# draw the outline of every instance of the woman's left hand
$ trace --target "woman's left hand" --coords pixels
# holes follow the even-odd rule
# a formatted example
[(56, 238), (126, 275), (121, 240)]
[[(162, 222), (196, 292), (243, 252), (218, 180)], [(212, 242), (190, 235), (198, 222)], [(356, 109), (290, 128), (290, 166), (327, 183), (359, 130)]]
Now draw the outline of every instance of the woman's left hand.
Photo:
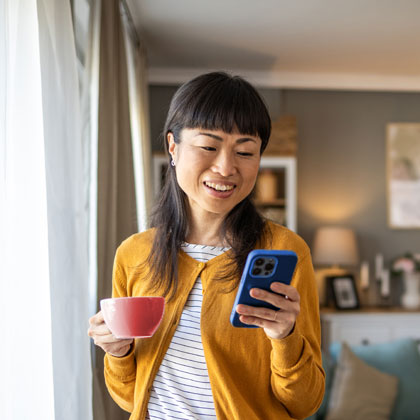
[(297, 290), (292, 286), (277, 282), (271, 284), (272, 292), (256, 288), (251, 289), (250, 293), (251, 297), (271, 304), (279, 309), (275, 310), (259, 307), (250, 306), (241, 304), (237, 306), (236, 310), (240, 315), (240, 321), (245, 324), (254, 325), (264, 328), (266, 335), (273, 339), (281, 339), (289, 335), (293, 329), (298, 315), (300, 311), (300, 296)]

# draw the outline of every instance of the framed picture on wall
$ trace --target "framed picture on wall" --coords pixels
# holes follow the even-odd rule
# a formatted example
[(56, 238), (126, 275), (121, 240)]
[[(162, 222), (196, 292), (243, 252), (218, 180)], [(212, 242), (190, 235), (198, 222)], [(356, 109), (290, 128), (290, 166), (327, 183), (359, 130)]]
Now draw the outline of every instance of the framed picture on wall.
[(387, 145), (386, 149), (387, 171), (387, 203), (388, 223), (391, 228), (400, 229), (420, 229), (420, 123), (391, 123), (387, 125)]
[(327, 292), (333, 299), (336, 309), (356, 309), (360, 307), (360, 304), (354, 277), (353, 275), (347, 274), (349, 275), (331, 276), (326, 277), (327, 286), (328, 290)]

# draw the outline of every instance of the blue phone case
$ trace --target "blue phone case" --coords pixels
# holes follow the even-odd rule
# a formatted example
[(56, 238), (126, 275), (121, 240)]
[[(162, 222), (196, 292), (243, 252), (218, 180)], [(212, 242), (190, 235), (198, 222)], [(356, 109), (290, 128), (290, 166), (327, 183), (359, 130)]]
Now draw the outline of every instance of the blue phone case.
[[(259, 307), (266, 307), (272, 309), (278, 309), (273, 306), (260, 300), (255, 299), (250, 296), (250, 291), (253, 287), (269, 290), (272, 282), (280, 282), (290, 284), (292, 279), (297, 262), (297, 256), (295, 252), (286, 250), (254, 250), (249, 253), (246, 262), (230, 317), (230, 322), (234, 327), (259, 328), (256, 326), (243, 324), (239, 319), (239, 315), (236, 311), (237, 304), (242, 304)], [(257, 262), (265, 261), (265, 265), (262, 268), (262, 272), (256, 275)], [(272, 270), (263, 272), (267, 266), (272, 260), (274, 265)]]

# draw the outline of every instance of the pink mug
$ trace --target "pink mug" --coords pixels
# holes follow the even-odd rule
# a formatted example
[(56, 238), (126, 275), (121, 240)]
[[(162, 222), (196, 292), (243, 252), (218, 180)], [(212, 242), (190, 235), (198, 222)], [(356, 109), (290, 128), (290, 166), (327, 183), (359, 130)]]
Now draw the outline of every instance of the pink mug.
[(119, 298), (111, 298), (101, 300), (100, 304), (106, 324), (116, 338), (142, 338), (151, 337), (157, 329), (163, 317), (165, 301), (163, 297), (123, 297)]

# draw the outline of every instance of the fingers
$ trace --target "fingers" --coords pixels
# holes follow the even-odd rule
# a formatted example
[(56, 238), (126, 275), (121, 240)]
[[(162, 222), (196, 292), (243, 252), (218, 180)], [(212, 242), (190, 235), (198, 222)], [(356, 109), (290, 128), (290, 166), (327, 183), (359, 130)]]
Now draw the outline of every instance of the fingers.
[(104, 322), (101, 324), (91, 326), (88, 330), (88, 335), (92, 337), (95, 335), (96, 336), (105, 336), (109, 334), (111, 334), (111, 332), (105, 323)]
[[(272, 284), (271, 288), (275, 293), (266, 290), (255, 288), (251, 289), (250, 294), (253, 298), (263, 301), (270, 304), (284, 312), (290, 312), (296, 317), (300, 310), (300, 296), (297, 290), (292, 286), (277, 282)], [(263, 307), (250, 306), (241, 304), (237, 306), (237, 312), (240, 314), (261, 318), (270, 321), (274, 321), (276, 312), (275, 310)]]
[(283, 338), (289, 334), (293, 329), (298, 315), (300, 311), (300, 296), (297, 290), (292, 286), (277, 282), (272, 284), (271, 291), (255, 288), (250, 290), (250, 295), (256, 299), (269, 303), (279, 309), (277, 310), (264, 307), (258, 307), (245, 305), (241, 304), (237, 306), (236, 310), (240, 315), (240, 321), (245, 324), (258, 326), (263, 328), (268, 336), (272, 338)]
[(276, 323), (288, 322), (293, 321), (296, 317), (295, 311), (291, 311), (275, 310), (263, 307), (256, 307), (244, 305), (237, 305), (236, 311), (242, 316), (246, 317), (247, 321), (246, 323), (255, 323), (255, 319)]
[(291, 300), (296, 302), (300, 302), (300, 297), (299, 293), (295, 287), (279, 282), (275, 282), (271, 284), (271, 290), (278, 294), (280, 294), (286, 296)]
[[(293, 331), (296, 320), (296, 313), (284, 311), (281, 310), (277, 311), (271, 310), (261, 311), (254, 311), (247, 308), (256, 309), (254, 308), (245, 306), (239, 309), (239, 304), (237, 311), (241, 314), (239, 318), (241, 322), (248, 325), (252, 325), (263, 328), (267, 336), (274, 339), (281, 339), (288, 336)], [(258, 315), (252, 315), (256, 312)]]
[(288, 310), (293, 310), (294, 302), (285, 296), (270, 292), (260, 289), (251, 289), (250, 294), (253, 298), (269, 303), (277, 308), (287, 311)]
[(240, 318), (241, 322), (248, 324), (252, 324), (268, 328), (272, 327), (276, 324), (287, 324), (295, 322), (296, 316), (294, 312), (282, 311), (283, 310), (276, 311), (271, 309), (265, 308), (258, 308), (242, 305), (238, 305), (237, 312), (241, 315)]
[(106, 352), (119, 357), (125, 355), (128, 351), (130, 347), (134, 340), (132, 339), (119, 339), (111, 334), (106, 335), (93, 335), (92, 337), (95, 345), (99, 346), (101, 348)]
[(294, 318), (289, 313), (288, 315), (282, 314), (283, 315), (276, 317), (279, 318), (275, 321), (268, 320), (260, 317), (247, 316), (241, 315), (239, 319), (243, 323), (249, 325), (254, 325), (265, 329), (266, 330), (270, 330), (282, 333), (287, 330), (288, 331), (290, 330), (290, 326), (294, 324)]
[(266, 319), (261, 318), (241, 315), (239, 318), (242, 323), (249, 325), (254, 325), (262, 328), (273, 329), (278, 328), (278, 324), (274, 321), (270, 321)]
[(100, 343), (101, 345), (106, 344), (121, 343), (121, 345), (125, 345), (130, 344), (134, 340), (132, 339), (122, 339), (116, 338), (111, 332), (110, 334), (101, 336), (96, 336), (94, 339), (95, 344), (99, 345)]
[(113, 356), (120, 357), (127, 355), (127, 354), (130, 350), (131, 346), (131, 343), (115, 350), (111, 349), (108, 351), (106, 352)]
[(300, 305), (300, 298), (299, 294), (295, 288), (291, 286), (286, 285), (279, 283), (275, 283), (271, 286), (275, 293), (261, 289), (255, 288), (251, 289), (250, 294), (253, 298), (269, 303), (274, 306), (285, 311), (295, 311)]
[(103, 323), (104, 323), (104, 319), (102, 311), (99, 311), (98, 313), (93, 316), (89, 319), (89, 324), (92, 325), (99, 325)]
[(131, 340), (121, 340), (112, 342), (107, 344), (105, 343), (98, 344), (105, 352), (117, 357), (121, 357), (127, 354), (129, 351), (133, 342), (132, 338)]
[(111, 332), (105, 323), (102, 312), (100, 311), (89, 319), (90, 326), (88, 330), (88, 335), (93, 338), (94, 344), (102, 348), (106, 352), (116, 356), (120, 357), (124, 355), (129, 351), (130, 347), (134, 340), (132, 339), (120, 339), (115, 337)]
[(107, 335), (111, 333), (107, 326), (106, 326), (103, 315), (101, 311), (99, 311), (99, 312), (90, 318), (89, 321), (90, 326), (88, 330), (88, 334), (90, 337), (94, 337), (98, 335)]

